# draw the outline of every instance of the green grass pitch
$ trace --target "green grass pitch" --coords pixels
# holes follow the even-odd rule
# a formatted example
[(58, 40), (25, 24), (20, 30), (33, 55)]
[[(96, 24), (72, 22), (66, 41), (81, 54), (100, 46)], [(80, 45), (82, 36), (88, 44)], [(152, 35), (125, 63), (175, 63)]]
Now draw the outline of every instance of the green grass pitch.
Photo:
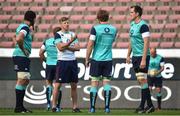
[(26, 114), (19, 113), (15, 113), (14, 114), (13, 109), (0, 109), (0, 115), (9, 116), (7, 115), (11, 116), (13, 115), (22, 116), (26, 115), (31, 116), (36, 116), (53, 115), (61, 115), (61, 116), (65, 115), (72, 116), (76, 115), (78, 116), (93, 115), (93, 116), (98, 115), (102, 115), (109, 116), (111, 115), (116, 116), (114, 115), (119, 116), (119, 115), (122, 116), (140, 116), (138, 115), (142, 116), (146, 115), (155, 116), (170, 116), (175, 115), (180, 116), (180, 110), (166, 110), (156, 111), (152, 113), (148, 114), (138, 114), (134, 113), (134, 110), (130, 109), (131, 110), (125, 109), (113, 109), (112, 108), (111, 113), (107, 114), (103, 112), (105, 111), (102, 109), (98, 109), (97, 108), (96, 113), (90, 113), (89, 114), (88, 109), (81, 109), (82, 112), (80, 113), (72, 113), (71, 109), (63, 109), (62, 112), (54, 113), (50, 111), (46, 111), (45, 109), (32, 109), (33, 113), (24, 113)]

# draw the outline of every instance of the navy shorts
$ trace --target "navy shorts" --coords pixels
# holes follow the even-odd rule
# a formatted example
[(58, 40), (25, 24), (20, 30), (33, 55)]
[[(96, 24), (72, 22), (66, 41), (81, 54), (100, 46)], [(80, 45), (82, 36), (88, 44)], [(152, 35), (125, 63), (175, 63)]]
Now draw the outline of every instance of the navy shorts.
[(148, 75), (148, 85), (152, 87), (155, 86), (157, 89), (157, 87), (162, 88), (162, 77), (149, 77)]
[(14, 70), (18, 72), (29, 72), (30, 70), (30, 59), (26, 57), (14, 56), (13, 59), (14, 66)]
[(91, 62), (90, 69), (90, 75), (94, 77), (99, 77), (101, 76), (106, 77), (111, 77), (112, 75), (112, 60), (110, 61), (99, 61), (91, 60), (90, 64)]
[(56, 73), (56, 65), (46, 65), (46, 80), (47, 80), (51, 81), (55, 79)]
[(147, 73), (148, 71), (149, 64), (150, 56), (147, 56), (146, 61), (146, 67), (142, 69), (141, 70), (140, 65), (142, 57), (143, 56), (133, 56), (132, 58), (132, 62), (134, 70), (136, 73), (140, 72)]
[(73, 83), (71, 82), (77, 83), (78, 81), (78, 69), (77, 62), (76, 60), (68, 61), (63, 61), (59, 60), (57, 63), (56, 70), (57, 71), (56, 74), (56, 82), (63, 83)]

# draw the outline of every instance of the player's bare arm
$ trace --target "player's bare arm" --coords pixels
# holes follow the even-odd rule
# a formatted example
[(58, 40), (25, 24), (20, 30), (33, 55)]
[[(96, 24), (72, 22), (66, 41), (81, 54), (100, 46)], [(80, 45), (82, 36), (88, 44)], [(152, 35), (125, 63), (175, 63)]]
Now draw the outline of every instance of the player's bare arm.
[(143, 54), (140, 66), (140, 68), (145, 68), (146, 64), (146, 60), (147, 54), (149, 47), (149, 37), (145, 37), (144, 39), (144, 43)]
[(45, 50), (41, 49), (40, 48), (39, 54), (41, 62), (46, 61), (46, 57), (44, 56)]
[(20, 50), (21, 49), (25, 56), (28, 56), (29, 54), (29, 52), (25, 49), (23, 45), (24, 41), (24, 35), (21, 31), (17, 37), (16, 36), (16, 41), (19, 46)]
[(132, 50), (130, 40), (128, 46), (128, 51), (126, 59), (126, 63), (128, 63), (129, 65), (130, 61), (130, 57)]
[(80, 50), (80, 46), (77, 42), (74, 46), (69, 46), (67, 49), (74, 52), (75, 51), (79, 51)]
[(86, 67), (90, 67), (89, 66), (90, 55), (91, 55), (94, 44), (94, 41), (93, 40), (89, 40), (87, 47), (86, 58), (86, 62), (85, 60), (86, 66)]

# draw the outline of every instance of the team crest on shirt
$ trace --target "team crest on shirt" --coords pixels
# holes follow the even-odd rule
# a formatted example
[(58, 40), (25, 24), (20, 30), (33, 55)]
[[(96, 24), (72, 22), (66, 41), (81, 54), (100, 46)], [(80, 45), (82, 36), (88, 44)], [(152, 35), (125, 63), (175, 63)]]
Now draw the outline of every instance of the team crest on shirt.
[(104, 31), (107, 33), (111, 32), (110, 31), (110, 29), (106, 27), (105, 29), (104, 27)]

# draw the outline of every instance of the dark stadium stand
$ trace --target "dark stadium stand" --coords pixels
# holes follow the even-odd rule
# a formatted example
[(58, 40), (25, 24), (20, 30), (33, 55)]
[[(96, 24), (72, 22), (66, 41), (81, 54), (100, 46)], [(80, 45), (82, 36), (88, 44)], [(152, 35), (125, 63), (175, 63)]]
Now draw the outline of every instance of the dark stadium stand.
[(179, 27), (180, 21), (180, 0), (0, 0), (0, 48), (14, 47), (13, 46), (12, 38), (15, 34), (15, 30), (20, 22), (22, 22), (24, 12), (29, 9), (34, 10), (37, 14), (36, 24), (35, 29), (33, 40), (33, 47), (36, 48), (40, 47), (44, 39), (52, 36), (52, 28), (58, 26), (58, 21), (61, 17), (66, 16), (70, 18), (71, 22), (70, 29), (78, 33), (78, 37), (82, 48), (86, 48), (88, 38), (90, 29), (93, 24), (97, 23), (96, 16), (96, 12), (100, 9), (107, 9), (110, 13), (110, 23), (111, 23), (118, 28), (119, 35), (118, 35), (116, 44), (113, 45), (114, 48), (127, 48), (128, 44), (129, 34), (128, 36), (129, 24), (129, 6), (136, 4), (142, 4), (144, 11), (142, 18), (146, 20), (149, 23), (151, 32), (151, 40), (150, 47), (154, 46), (160, 48), (180, 48), (180, 31)]

